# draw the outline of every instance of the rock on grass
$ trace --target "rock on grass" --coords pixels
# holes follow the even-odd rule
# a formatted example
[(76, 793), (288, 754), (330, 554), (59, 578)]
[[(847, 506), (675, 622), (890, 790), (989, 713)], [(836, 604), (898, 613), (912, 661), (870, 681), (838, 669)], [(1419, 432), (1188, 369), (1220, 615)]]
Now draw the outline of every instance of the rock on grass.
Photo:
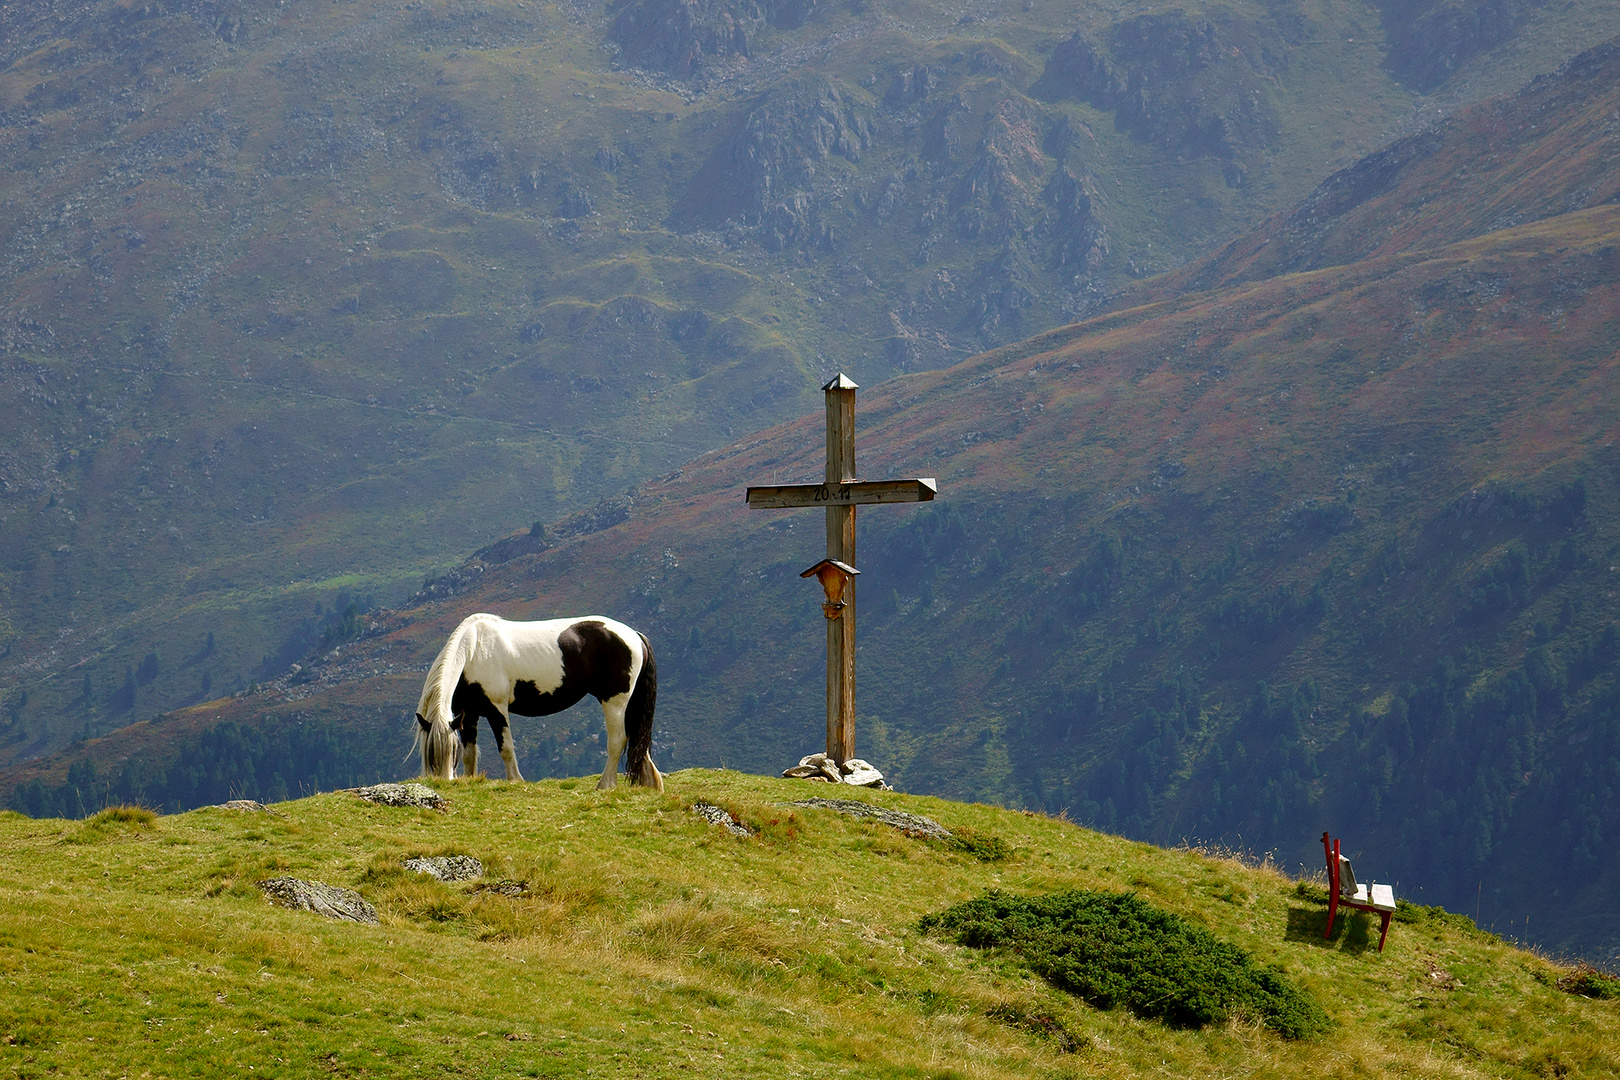
[(378, 917), (374, 908), (355, 891), (320, 883), (288, 877), (280, 877), (258, 882), (258, 886), (271, 901), (285, 907), (313, 912), (333, 919), (371, 924), (378, 924)]

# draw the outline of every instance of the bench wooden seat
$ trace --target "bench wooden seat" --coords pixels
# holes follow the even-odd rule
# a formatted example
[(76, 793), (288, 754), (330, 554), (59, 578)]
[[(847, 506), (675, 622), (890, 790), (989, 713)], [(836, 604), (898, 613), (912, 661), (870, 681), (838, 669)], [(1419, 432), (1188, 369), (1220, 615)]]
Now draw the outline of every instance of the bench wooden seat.
[(1340, 853), (1340, 840), (1331, 838), (1325, 831), (1322, 838), (1327, 866), (1329, 891), (1329, 912), (1324, 937), (1330, 939), (1335, 918), (1340, 906), (1377, 913), (1382, 922), (1378, 950), (1383, 951), (1391, 918), (1397, 907), (1392, 886), (1378, 883), (1363, 884), (1356, 881), (1350, 861)]

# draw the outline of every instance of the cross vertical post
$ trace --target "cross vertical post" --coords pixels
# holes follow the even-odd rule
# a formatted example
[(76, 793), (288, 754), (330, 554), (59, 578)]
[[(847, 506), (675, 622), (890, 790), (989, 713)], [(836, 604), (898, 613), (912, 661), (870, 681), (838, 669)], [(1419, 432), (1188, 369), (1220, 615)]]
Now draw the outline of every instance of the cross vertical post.
[[(852, 576), (845, 587), (843, 608), (827, 620), (827, 707), (826, 754), (841, 764), (855, 755), (855, 627), (856, 583)], [(827, 458), (825, 477), (828, 488), (855, 481), (854, 424), (855, 384), (842, 374), (825, 385)], [(826, 558), (852, 566), (856, 566), (856, 506), (853, 502), (845, 505), (829, 504), (826, 509)]]
[(745, 496), (749, 507), (778, 509), (822, 507), (826, 516), (826, 558), (800, 575), (819, 578), (827, 595), (823, 608), (827, 621), (826, 754), (841, 765), (855, 754), (855, 607), (856, 507), (863, 505), (932, 501), (937, 491), (933, 478), (874, 481), (856, 479), (854, 429), (855, 383), (841, 373), (822, 387), (826, 397), (826, 466), (824, 483), (749, 487)]

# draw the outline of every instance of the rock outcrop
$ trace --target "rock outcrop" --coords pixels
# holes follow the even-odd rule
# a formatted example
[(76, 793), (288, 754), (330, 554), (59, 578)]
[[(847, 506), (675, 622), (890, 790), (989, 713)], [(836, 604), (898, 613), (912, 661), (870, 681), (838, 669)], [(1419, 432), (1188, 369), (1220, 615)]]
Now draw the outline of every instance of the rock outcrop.
[(608, 28), (608, 40), (619, 48), (621, 61), (629, 66), (684, 78), (700, 78), (716, 65), (732, 59), (748, 59), (751, 55), (751, 41), (767, 24), (783, 29), (795, 29), (814, 16), (818, 0), (640, 0), (625, 7)]
[(1284, 42), (1266, 29), (1229, 19), (1220, 22), (1175, 11), (1129, 18), (1095, 37), (1082, 29), (1056, 49), (1035, 89), (1051, 97), (1073, 97), (1114, 113), (1117, 126), (1143, 141), (1157, 144), (1186, 158), (1212, 156), (1222, 160), (1227, 185), (1240, 187), (1266, 147), (1276, 139), (1277, 124), (1270, 104), (1271, 77), (1284, 62)]
[(361, 799), (381, 805), (396, 807), (415, 807), (445, 811), (449, 809), (449, 802), (433, 789), (421, 783), (409, 782), (405, 783), (387, 783), (351, 789)]
[(309, 911), (332, 919), (370, 924), (377, 924), (379, 920), (375, 909), (355, 891), (314, 881), (306, 881), (289, 877), (279, 877), (258, 882), (258, 886), (272, 902), (294, 909)]
[(256, 800), (235, 799), (219, 804), (214, 808), (245, 812), (274, 814), (276, 812)]
[(766, 93), (733, 134), (719, 146), (689, 187), (675, 215), (683, 225), (714, 226), (730, 223), (751, 227), (767, 250), (776, 251), (797, 243), (830, 248), (836, 240), (822, 218), (817, 179), (823, 162), (834, 154), (856, 164), (873, 140), (872, 106), (857, 92), (844, 87), (829, 77), (787, 83)]
[(900, 830), (910, 836), (927, 839), (950, 840), (954, 834), (939, 823), (927, 817), (889, 809), (860, 801), (816, 798), (792, 802), (794, 806), (823, 808), (854, 817), (877, 821)]
[(1385, 62), (1390, 72), (1411, 89), (1429, 91), (1444, 83), (1458, 67), (1480, 53), (1485, 53), (1512, 38), (1546, 0), (1418, 0), (1378, 0), (1389, 44)]
[(1077, 177), (1060, 165), (1041, 195), (1048, 211), (1039, 228), (1040, 237), (1045, 244), (1049, 265), (1070, 274), (1079, 275), (1091, 274), (1101, 267), (1109, 251), (1108, 232), (1097, 210), (1100, 197), (1090, 176)]
[(458, 855), (410, 858), (402, 862), (405, 869), (432, 877), (441, 882), (454, 882), (474, 880), (482, 877), (484, 870), (482, 862), (475, 857)]
[(815, 753), (802, 758), (797, 766), (784, 770), (783, 777), (890, 790), (881, 772), (863, 759), (849, 758), (841, 764), (827, 754)]
[(749, 837), (754, 834), (747, 826), (739, 822), (727, 811), (716, 805), (700, 802), (691, 806), (692, 812), (703, 818), (711, 824), (721, 827), (733, 835), (741, 837)]

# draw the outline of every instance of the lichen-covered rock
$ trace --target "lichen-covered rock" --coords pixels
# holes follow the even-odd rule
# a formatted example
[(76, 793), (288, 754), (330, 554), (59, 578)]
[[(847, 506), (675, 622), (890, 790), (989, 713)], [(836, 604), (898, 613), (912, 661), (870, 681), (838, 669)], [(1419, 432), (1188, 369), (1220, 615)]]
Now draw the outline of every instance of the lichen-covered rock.
[(268, 807), (254, 800), (235, 799), (220, 804), (216, 804), (215, 808), (246, 812), (265, 813), (276, 813)]
[(258, 882), (258, 886), (272, 902), (295, 909), (310, 911), (332, 919), (370, 924), (378, 924), (377, 912), (364, 898), (352, 890), (289, 877), (281, 877)]
[(408, 782), (404, 783), (387, 783), (351, 789), (359, 798), (381, 805), (396, 807), (415, 807), (446, 811), (450, 805), (437, 791), (421, 783)]
[(473, 880), (482, 877), (484, 868), (480, 860), (470, 856), (457, 856), (420, 857), (405, 860), (403, 864), (407, 870), (430, 876), (441, 882), (452, 882)]
[(793, 806), (826, 808), (846, 815), (877, 821), (898, 829), (910, 836), (928, 839), (949, 840), (953, 834), (939, 823), (931, 819), (854, 800), (813, 798), (792, 802)]
[(691, 808), (694, 813), (702, 817), (710, 823), (724, 828), (733, 835), (745, 837), (753, 836), (751, 830), (734, 819), (729, 813), (719, 806), (702, 802), (694, 804)]

